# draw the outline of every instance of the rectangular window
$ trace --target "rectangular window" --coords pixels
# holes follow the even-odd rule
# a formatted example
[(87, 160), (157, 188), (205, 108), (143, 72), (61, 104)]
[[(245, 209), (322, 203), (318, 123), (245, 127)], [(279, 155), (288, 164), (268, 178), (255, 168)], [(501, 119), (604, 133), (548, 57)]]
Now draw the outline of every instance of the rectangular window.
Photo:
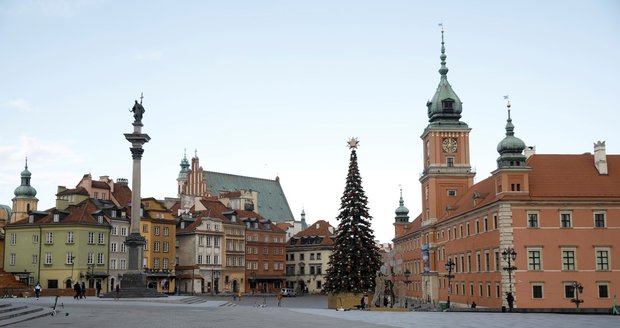
[(573, 250), (562, 250), (562, 270), (567, 271), (574, 271), (576, 266), (575, 263), (575, 251)]
[(480, 233), (479, 220), (476, 220), (475, 223), (475, 233), (478, 234)]
[(476, 256), (477, 260), (477, 271), (480, 272), (481, 270), (481, 256), (480, 252), (477, 252)]
[(157, 236), (161, 235), (160, 234), (160, 228), (159, 226), (155, 226), (154, 229), (154, 234)]
[(163, 252), (167, 252), (165, 253), (169, 252), (169, 242), (163, 242)]
[(153, 267), (154, 269), (158, 269), (160, 268), (159, 263), (159, 258), (154, 258), (153, 263)]
[(16, 245), (16, 239), (17, 241), (16, 235), (17, 234), (13, 233), (11, 235), (11, 245)]
[(144, 233), (148, 233), (148, 226), (149, 225), (145, 224), (143, 225), (143, 229), (142, 229)]
[(537, 249), (535, 250), (528, 250), (528, 270), (535, 271), (539, 271), (542, 269), (541, 262), (541, 250)]
[(87, 264), (93, 264), (94, 262), (94, 253), (90, 252), (89, 251), (87, 258)]
[(452, 189), (448, 189), (447, 191), (447, 195), (450, 197), (456, 197), (457, 192), (455, 191), (457, 190)]
[(98, 244), (102, 245), (103, 244), (105, 243), (105, 237), (104, 233), (99, 233), (98, 236)]
[(118, 227), (116, 226), (112, 226), (111, 233), (111, 235), (115, 235), (114, 236), (118, 235)]
[(575, 297), (575, 289), (573, 285), (573, 283), (565, 283), (564, 286), (564, 297), (567, 298), (571, 299)]
[(118, 251), (118, 246), (117, 248), (118, 244), (116, 243), (111, 243), (110, 246), (110, 251), (115, 253), (116, 252)]
[(317, 253), (316, 255), (316, 259), (319, 260), (321, 260), (321, 253)]
[(16, 253), (10, 253), (10, 260), (9, 264), (12, 266), (14, 266), (16, 262)]
[(148, 251), (149, 247), (148, 248), (149, 244), (148, 239), (145, 238), (145, 242), (143, 250), (146, 251)]
[(121, 270), (125, 270), (126, 268), (126, 260), (124, 259), (120, 259), (119, 262), (119, 269)]
[(33, 244), (38, 244), (39, 242), (39, 235), (37, 234), (33, 234), (33, 236), (32, 240)]
[(110, 259), (110, 268), (111, 270), (115, 270), (116, 269), (116, 265), (117, 261), (116, 259)]
[(127, 227), (121, 227), (121, 236), (125, 236), (129, 235), (126, 233), (128, 232)]
[(489, 299), (491, 296), (491, 284), (489, 283), (488, 282), (486, 286), (487, 288), (487, 295), (486, 295)]
[(66, 264), (73, 264), (74, 258), (75, 258), (72, 253), (73, 252), (67, 252), (66, 255)]
[(124, 243), (120, 243), (120, 252), (122, 253), (126, 253), (126, 244)]
[(472, 283), (470, 283), (470, 296), (474, 296), (474, 284)]
[(539, 226), (538, 213), (528, 213), (528, 227), (531, 228), (538, 228)]
[(533, 284), (532, 287), (532, 298), (535, 299), (542, 299), (543, 297), (543, 285), (541, 284)]
[(159, 252), (160, 250), (160, 243), (159, 241), (155, 241), (153, 246), (154, 250), (154, 252)]
[(169, 267), (169, 260), (168, 258), (164, 258), (163, 260), (162, 267), (164, 269), (168, 269)]
[(478, 293), (479, 291), (479, 296), (482, 297), (483, 295), (483, 284), (481, 283), (479, 283), (479, 289)]
[(214, 255), (214, 262), (212, 263), (216, 264), (219, 264), (219, 257), (218, 255)]
[(214, 247), (219, 247), (220, 245), (220, 238), (219, 236), (215, 236), (214, 239)]
[(38, 255), (34, 254), (32, 256), (32, 264), (38, 264)]
[(596, 270), (601, 271), (605, 271), (609, 270), (609, 250), (605, 249), (596, 249), (595, 254), (596, 252)]
[(163, 235), (165, 236), (169, 236), (169, 229), (168, 227), (164, 227), (163, 230)]
[(59, 213), (58, 215), (57, 213), (53, 215), (53, 221), (54, 223), (58, 223), (59, 221)]
[(94, 232), (88, 232), (88, 244), (94, 244)]
[(490, 271), (490, 255), (489, 250), (486, 250), (485, 253), (485, 271), (488, 272)]
[(103, 265), (104, 263), (104, 253), (98, 253), (97, 256), (97, 264), (99, 265)]
[(45, 255), (45, 264), (47, 265), (51, 265), (52, 263), (52, 253), (50, 252), (46, 252)]
[(46, 244), (53, 244), (53, 232), (47, 232), (46, 235)]
[(561, 212), (560, 215), (560, 226), (563, 228), (568, 228), (572, 227), (572, 223), (571, 212)]
[(197, 263), (200, 264), (204, 263), (203, 262), (203, 257), (202, 255), (198, 255), (197, 259)]
[(488, 217), (485, 216), (483, 222), (484, 220), (484, 232), (488, 231)]
[(597, 284), (598, 290), (598, 297), (601, 298), (609, 298), (609, 287), (607, 283), (599, 283)]
[(447, 166), (449, 167), (453, 167), (454, 165), (454, 157), (446, 157), (447, 162)]
[(599, 228), (603, 228), (606, 226), (605, 213), (603, 212), (595, 212), (594, 215), (594, 227)]

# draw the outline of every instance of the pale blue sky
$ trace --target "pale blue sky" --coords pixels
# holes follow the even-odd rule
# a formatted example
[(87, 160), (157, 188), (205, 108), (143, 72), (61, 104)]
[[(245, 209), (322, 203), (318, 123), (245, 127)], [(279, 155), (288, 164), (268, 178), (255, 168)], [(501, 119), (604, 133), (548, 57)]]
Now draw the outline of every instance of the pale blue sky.
[(151, 136), (143, 158), (143, 196), (176, 197), (176, 179), (185, 147), (191, 156), (197, 148), (203, 169), (273, 179), (278, 174), (294, 215), (298, 216), (304, 206), (309, 222), (324, 218), (335, 225), (348, 167), (347, 138), (360, 138), (359, 164), (377, 238), (384, 242), (393, 239), (394, 210), (398, 205), (400, 183), (412, 219), (420, 212), (421, 133), (427, 124), (425, 101), (433, 96), (439, 80), (440, 31), (437, 24), (444, 21), (449, 82), (464, 103), (463, 119), (471, 128), (471, 162), (477, 171), (477, 182), (485, 178), (496, 168), (496, 145), (503, 137), (506, 116), (504, 94), (510, 94), (516, 135), (541, 153), (592, 153), (594, 141), (607, 140), (607, 153), (620, 154), (619, 117), (617, 104), (620, 49), (620, 1), (242, 1), (137, 1), (3, 0), (0, 5), (0, 204), (10, 204), (27, 154), (41, 210), (53, 207), (57, 185), (75, 186), (84, 173), (131, 179), (131, 156), (123, 133), (132, 132), (130, 106), (144, 92), (144, 132)]

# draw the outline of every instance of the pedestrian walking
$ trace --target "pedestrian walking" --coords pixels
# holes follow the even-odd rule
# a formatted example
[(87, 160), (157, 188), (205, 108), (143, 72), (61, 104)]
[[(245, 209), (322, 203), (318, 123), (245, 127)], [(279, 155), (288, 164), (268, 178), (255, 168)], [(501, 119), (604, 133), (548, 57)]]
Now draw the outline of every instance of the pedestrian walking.
[(370, 309), (369, 298), (368, 294), (365, 294), (363, 298), (364, 302), (364, 308), (365, 310), (369, 310)]
[(81, 294), (81, 287), (79, 282), (76, 282), (74, 285), (74, 289), (75, 293), (74, 298), (76, 300), (80, 298)]
[(34, 290), (35, 290), (35, 295), (37, 299), (39, 299), (42, 287), (41, 289), (41, 287), (39, 283), (37, 281), (37, 285), (36, 283)]
[(280, 293), (278, 293), (276, 297), (277, 297), (278, 304), (276, 305), (279, 307), (281, 306), (282, 294)]
[(115, 300), (121, 299), (120, 298), (120, 284), (116, 284), (115, 291), (116, 292), (115, 295)]
[(82, 298), (86, 299), (86, 287), (85, 282), (82, 282), (81, 285), (81, 294), (80, 298)]

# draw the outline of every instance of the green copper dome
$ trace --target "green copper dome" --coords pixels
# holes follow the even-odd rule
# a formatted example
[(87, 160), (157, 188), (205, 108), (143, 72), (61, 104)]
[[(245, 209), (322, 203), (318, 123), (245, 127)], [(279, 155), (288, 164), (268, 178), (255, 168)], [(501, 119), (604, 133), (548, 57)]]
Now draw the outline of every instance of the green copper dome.
[(21, 185), (15, 189), (14, 193), (15, 197), (19, 198), (30, 197), (35, 197), (37, 192), (36, 189), (31, 186), (30, 187), (31, 172), (28, 170), (27, 161), (26, 159), (25, 169), (21, 174)]
[(395, 211), (396, 216), (395, 218), (396, 222), (403, 223), (404, 223), (408, 222), (409, 216), (408, 217), (409, 210), (404, 205), (404, 201), (402, 195), (402, 188), (399, 202), (399, 206)]
[(186, 156), (186, 154), (184, 151), (184, 156), (180, 163), (181, 169), (179, 175), (179, 179), (182, 179), (187, 177), (190, 165)]
[(427, 102), (429, 122), (437, 125), (450, 124), (467, 125), (460, 121), (462, 110), (462, 103), (460, 99), (454, 91), (447, 79), (447, 74), (449, 70), (446, 66), (446, 58), (443, 31), (442, 29), (441, 56), (440, 54), (441, 64), (439, 71), (441, 77), (436, 92), (431, 100)]
[(526, 156), (522, 153), (526, 147), (525, 143), (520, 139), (514, 136), (514, 127), (510, 115), (510, 101), (507, 106), (508, 108), (508, 117), (506, 127), (506, 137), (497, 145), (497, 150), (500, 156), (497, 160), (498, 164), (498, 168), (521, 166), (525, 166)]

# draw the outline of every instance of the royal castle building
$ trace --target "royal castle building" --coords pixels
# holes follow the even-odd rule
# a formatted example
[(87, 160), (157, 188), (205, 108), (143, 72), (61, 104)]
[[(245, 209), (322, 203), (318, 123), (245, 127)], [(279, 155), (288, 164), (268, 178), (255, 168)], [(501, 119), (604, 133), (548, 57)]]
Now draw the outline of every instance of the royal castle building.
[(449, 297), (453, 306), (467, 306), (474, 302), (480, 307), (508, 307), (507, 294), (513, 294), (515, 308), (555, 309), (560, 308), (611, 308), (620, 280), (620, 155), (607, 155), (604, 141), (595, 142), (593, 151), (577, 155), (561, 154), (538, 154), (517, 137), (511, 117), (509, 104), (504, 139), (498, 141), (497, 168), (486, 178), (474, 184), (475, 173), (470, 162), (470, 127), (462, 119), (463, 104), (447, 80), (446, 56), (442, 33), (440, 81), (435, 94), (427, 104), (428, 125), (422, 133), (424, 165), (420, 178), (422, 192), (422, 212), (410, 222), (404, 202), (396, 211), (394, 243), (398, 257), (403, 260), (404, 268), (411, 273), (410, 277), (401, 277), (408, 298), (426, 302), (446, 302)]

